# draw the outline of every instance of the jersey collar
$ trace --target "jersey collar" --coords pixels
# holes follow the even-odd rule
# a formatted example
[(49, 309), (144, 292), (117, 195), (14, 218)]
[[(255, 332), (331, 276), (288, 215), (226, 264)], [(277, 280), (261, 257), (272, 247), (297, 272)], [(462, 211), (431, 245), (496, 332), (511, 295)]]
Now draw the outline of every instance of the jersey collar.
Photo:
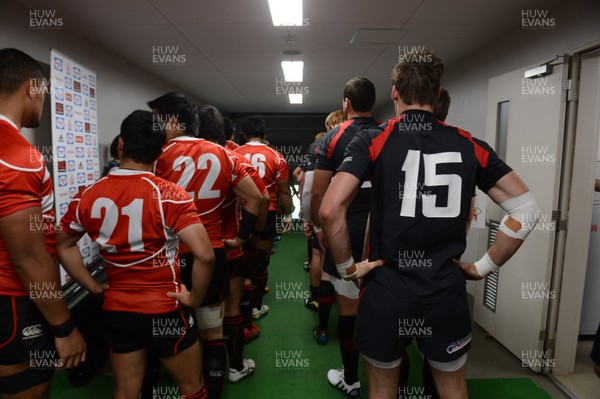
[(266, 144), (262, 142), (256, 141), (249, 141), (245, 144), (247, 145), (260, 146), (266, 146)]
[(155, 175), (151, 172), (136, 170), (115, 168), (109, 172), (109, 175), (114, 176), (132, 176), (149, 174), (150, 175)]
[(19, 130), (16, 124), (7, 117), (1, 114), (0, 115), (0, 120), (6, 121), (8, 123), (12, 126), (17, 130)]
[(198, 141), (202, 140), (202, 139), (190, 136), (179, 136), (169, 140), (169, 142), (176, 141)]

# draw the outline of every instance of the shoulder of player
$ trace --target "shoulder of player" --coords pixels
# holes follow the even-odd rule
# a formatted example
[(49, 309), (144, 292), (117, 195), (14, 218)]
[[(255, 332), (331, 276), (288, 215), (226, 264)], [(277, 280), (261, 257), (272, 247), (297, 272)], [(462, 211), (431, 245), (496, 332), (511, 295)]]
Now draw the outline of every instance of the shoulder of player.
[(9, 142), (0, 139), (0, 165), (18, 172), (25, 172), (34, 173), (43, 171), (45, 165), (42, 154), (33, 146), (29, 142), (19, 135)]

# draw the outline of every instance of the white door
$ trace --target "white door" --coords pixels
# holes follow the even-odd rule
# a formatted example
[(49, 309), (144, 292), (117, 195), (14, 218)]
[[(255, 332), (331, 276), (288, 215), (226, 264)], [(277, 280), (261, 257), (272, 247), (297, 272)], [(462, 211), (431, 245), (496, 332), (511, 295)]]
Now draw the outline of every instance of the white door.
[[(489, 83), (486, 140), (526, 183), (535, 196), (542, 210), (542, 219), (515, 256), (485, 283), (477, 284), (474, 311), (474, 320), (522, 361), (523, 365), (537, 371), (553, 364), (544, 351), (544, 333), (549, 303), (558, 294), (551, 291), (550, 284), (556, 225), (552, 219), (553, 211), (557, 209), (563, 137), (563, 121), (566, 97), (562, 89), (563, 65), (555, 65), (552, 74), (536, 79), (524, 79), (525, 68), (490, 79)], [(488, 199), (486, 220), (500, 221), (505, 212)], [(485, 242), (480, 241), (480, 254), (486, 249), (490, 227), (486, 227)]]

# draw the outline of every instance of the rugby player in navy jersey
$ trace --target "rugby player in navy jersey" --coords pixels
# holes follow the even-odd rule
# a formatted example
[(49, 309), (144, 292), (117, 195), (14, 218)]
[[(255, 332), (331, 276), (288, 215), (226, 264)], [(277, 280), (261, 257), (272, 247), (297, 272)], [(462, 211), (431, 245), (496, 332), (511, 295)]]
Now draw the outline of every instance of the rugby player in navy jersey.
[[(311, 194), (311, 213), (315, 231), (319, 240), (320, 247), (326, 250), (323, 270), (330, 275), (330, 282), (321, 281), (320, 290), (324, 293), (335, 290), (339, 310), (338, 329), (343, 369), (330, 369), (327, 376), (330, 383), (350, 396), (360, 396), (360, 383), (358, 379), (358, 368), (359, 354), (353, 342), (354, 333), (359, 294), (358, 287), (351, 282), (342, 280), (326, 247), (319, 217), (319, 210), (324, 195), (337, 169), (342, 163), (346, 147), (360, 130), (379, 125), (377, 121), (372, 117), (371, 110), (375, 102), (376, 94), (374, 84), (365, 78), (357, 77), (347, 82), (343, 92), (343, 110), (349, 119), (328, 132), (319, 142), (314, 170)], [(366, 182), (350, 205), (347, 214), (353, 256), (358, 259), (362, 259), (363, 246), (367, 222), (369, 214), (370, 182)], [(324, 326), (318, 324), (313, 331), (317, 342), (323, 334)]]
[[(413, 338), (431, 365), (437, 390), (442, 398), (467, 398), (465, 365), (471, 339), (471, 324), (466, 293), (466, 279), (479, 280), (498, 269), (516, 252), (539, 219), (540, 210), (532, 194), (518, 176), (501, 160), (487, 143), (474, 138), (464, 130), (446, 125), (435, 118), (431, 110), (439, 94), (443, 63), (434, 53), (425, 52), (416, 57), (407, 57), (393, 68), (391, 96), (398, 116), (379, 126), (358, 133), (348, 147), (344, 159), (323, 199), (320, 214), (326, 238), (340, 276), (345, 280), (364, 280), (354, 341), (365, 361), (371, 398), (390, 399), (398, 397), (398, 371), (404, 351)], [(503, 219), (495, 242), (478, 262), (473, 263), (458, 261), (466, 246), (467, 220), (471, 219), (471, 203), (476, 186), (507, 212)], [(346, 216), (347, 210), (362, 183), (370, 179), (373, 185), (369, 238), (370, 255), (368, 260), (355, 264)], [(426, 331), (412, 332), (410, 326), (418, 323)]]

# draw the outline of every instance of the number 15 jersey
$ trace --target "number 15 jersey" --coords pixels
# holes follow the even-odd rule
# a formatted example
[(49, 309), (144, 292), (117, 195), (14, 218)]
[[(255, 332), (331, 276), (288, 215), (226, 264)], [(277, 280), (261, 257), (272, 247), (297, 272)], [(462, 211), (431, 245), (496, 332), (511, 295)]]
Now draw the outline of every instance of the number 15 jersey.
[(383, 259), (386, 263), (385, 268), (370, 275), (404, 301), (412, 303), (432, 303), (449, 301), (465, 287), (465, 280), (461, 270), (452, 260), (461, 256), (466, 246), (466, 225), (476, 186), (486, 193), (500, 178), (512, 171), (486, 143), (473, 137), (461, 129), (446, 125), (436, 120), (432, 113), (419, 110), (409, 110), (377, 127), (359, 132), (347, 148), (344, 160), (337, 171), (351, 173), (362, 181), (372, 179), (370, 234), (370, 259)]

